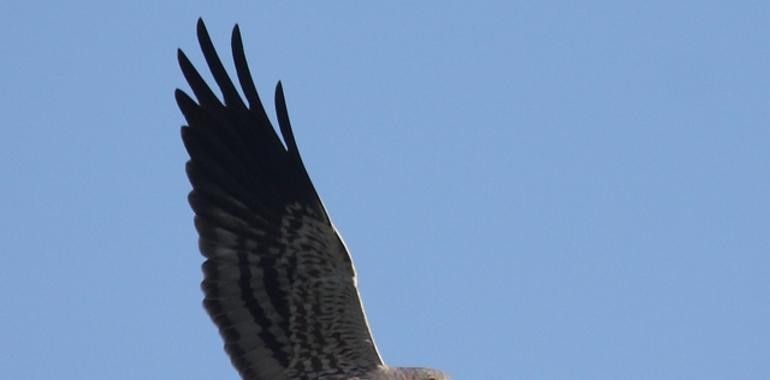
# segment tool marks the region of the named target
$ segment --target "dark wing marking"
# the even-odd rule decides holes
[[[346,248],[330,221],[302,163],[290,125],[280,81],[275,98],[280,130],[285,146],[274,130],[258,96],[248,68],[238,27],[232,31],[232,48],[237,75],[248,105],[244,103],[218,57],[203,22],[198,20],[198,38],[206,61],[223,96],[221,102],[180,49],[178,58],[180,66],[198,103],[180,90],[176,90],[176,99],[188,125],[182,127],[182,137],[190,158],[187,164],[187,173],[193,188],[188,199],[195,213],[195,225],[200,237],[200,250],[207,260],[203,263],[205,307],[220,331],[233,364],[245,380],[316,379],[361,375],[382,364],[369,330],[356,287],[354,270]]]

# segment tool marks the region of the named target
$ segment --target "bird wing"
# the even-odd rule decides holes
[[[188,198],[194,212],[201,253],[205,256],[203,288],[205,294],[204,305],[224,340],[226,352],[245,380],[315,379],[362,375],[379,366],[382,362],[369,330],[356,285],[355,271],[347,249],[330,220],[303,165],[290,125],[281,84],[277,85],[275,99],[282,143],[270,122],[258,96],[245,59],[240,32],[236,24],[232,36],[232,51],[238,78],[247,103],[241,98],[219,59],[203,22],[199,19],[197,33],[204,57],[223,96],[220,101],[180,49],[178,56],[180,67],[198,102],[180,90],[175,91],[177,102],[187,122],[182,128],[182,137],[190,158],[185,169],[193,188]]]

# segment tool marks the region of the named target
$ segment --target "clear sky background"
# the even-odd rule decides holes
[[[240,23],[257,86],[269,101],[276,81],[282,79],[297,139],[314,182],[353,253],[368,314],[383,356],[390,364],[435,366],[460,379],[770,379],[770,1],[295,1],[59,1],[3,0],[0,4],[0,238],[0,370],[2,379],[186,379],[236,379],[215,329],[201,307],[201,262],[186,196],[190,188],[182,168],[187,157],[178,134],[183,119],[172,97],[175,87],[187,88],[176,62],[176,49],[181,46],[200,68],[204,64],[195,39],[195,20],[202,15],[230,69],[229,34],[234,23]]]

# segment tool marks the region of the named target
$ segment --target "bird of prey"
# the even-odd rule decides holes
[[[232,32],[232,50],[238,81],[245,97],[245,103],[220,61],[203,22],[199,18],[196,32],[203,54],[222,96],[221,101],[205,82],[182,51],[178,51],[179,65],[197,101],[177,88],[176,99],[187,123],[180,131],[190,158],[185,168],[192,186],[188,201],[194,211],[200,251],[206,259],[203,265],[204,305],[223,338],[226,352],[244,380],[445,380],[449,377],[440,371],[426,368],[399,368],[386,366],[380,356],[372,338],[358,293],[354,267],[346,247],[330,219],[303,165],[289,121],[281,83],[277,84],[275,98],[281,140],[271,124],[260,100],[247,65],[238,25]]]

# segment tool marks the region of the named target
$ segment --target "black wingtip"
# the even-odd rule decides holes
[[[242,45],[242,38],[239,26],[238,24],[235,24],[232,31],[231,38],[231,45],[234,46],[235,44]]]
[[[211,39],[204,22],[201,17],[197,24],[196,31],[197,37],[200,45],[205,50],[204,46],[209,45],[213,45]]]
[[[195,70],[191,62],[182,49],[177,49],[177,57],[178,63],[184,74],[189,83],[188,75],[191,71]]]
[[[205,41],[210,41],[210,37],[204,22],[203,21],[201,17],[198,22],[196,27],[196,31],[198,39],[201,44]]]
[[[178,49],[177,56],[178,62],[189,84],[190,81],[189,77],[195,69],[191,62],[182,49]]]
[[[184,111],[187,107],[191,106],[196,104],[192,98],[186,93],[182,89],[177,88],[174,92],[175,99],[180,108]]]
[[[279,128],[288,151],[298,158],[298,150],[291,126],[286,105],[282,82],[278,80],[275,91],[275,102]]]
[[[243,42],[239,26],[237,23],[232,30],[231,43],[231,48],[238,78],[242,89],[251,109],[256,111],[263,122],[269,122],[263,106],[257,92],[253,79],[249,70],[243,47]]]

